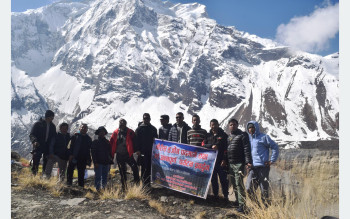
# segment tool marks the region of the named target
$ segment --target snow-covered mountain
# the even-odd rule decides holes
[[[66,121],[72,125],[71,131],[76,130],[81,121],[89,124],[91,132],[99,126],[104,125],[110,133],[117,127],[119,118],[124,117],[128,122],[128,126],[135,129],[144,112],[150,112],[153,124],[157,127],[161,126],[158,119],[161,114],[170,114],[171,122],[175,123],[175,114],[180,111],[184,112],[186,122],[191,124],[191,115],[195,113],[200,114],[203,128],[209,129],[209,121],[213,118],[218,119],[222,127],[226,127],[229,118],[234,117],[240,120],[242,130],[248,120],[254,119],[260,122],[262,128],[276,140],[285,141],[313,140],[331,138],[338,138],[339,96],[339,53],[324,57],[300,51],[296,51],[267,39],[239,31],[233,27],[226,27],[218,24],[207,16],[205,6],[197,3],[189,4],[175,4],[158,0],[92,0],[81,2],[58,2],[41,8],[20,13],[12,13],[12,148],[24,148],[24,156],[29,150],[28,133],[33,122],[49,108],[56,112],[55,124]]]

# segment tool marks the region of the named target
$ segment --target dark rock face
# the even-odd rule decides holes
[[[317,126],[316,121],[317,123],[317,118],[314,111],[313,107],[309,104],[307,98],[306,98],[304,106],[302,110],[303,119],[305,122],[310,131],[314,131],[317,130]]]
[[[287,124],[287,120],[286,113],[284,107],[278,100],[278,99],[274,90],[270,87],[265,90],[262,96],[264,109],[262,112],[264,114],[264,118],[268,119],[270,122],[270,124],[274,125],[273,120],[277,123],[276,125],[282,125]],[[273,119],[272,121],[271,118],[273,118]]]

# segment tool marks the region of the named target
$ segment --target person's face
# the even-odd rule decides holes
[[[192,122],[193,126],[199,126],[200,122],[200,118],[198,117],[192,117]]]
[[[238,124],[235,122],[230,122],[229,124],[229,128],[231,132],[233,132],[237,130],[238,128]]]
[[[80,133],[82,134],[86,134],[88,130],[88,126],[86,125],[81,125],[80,129]]]
[[[127,122],[124,120],[120,120],[119,123],[119,128],[123,130],[127,127],[126,126]]]
[[[184,118],[181,114],[176,114],[176,121],[178,124],[183,122]]]
[[[165,119],[160,119],[161,125],[164,126],[168,124],[169,122],[169,120]]]
[[[217,132],[219,127],[219,124],[215,122],[211,122],[210,125],[210,127],[213,132]]]
[[[47,117],[45,118],[47,122],[52,122],[54,120],[54,116],[50,117]]]
[[[150,123],[151,118],[148,116],[144,116],[143,119],[143,123],[147,125],[151,124]]]
[[[98,134],[99,138],[104,138],[106,134],[104,130],[100,130]]]
[[[60,132],[63,134],[67,134],[68,130],[68,126],[61,126],[60,128]]]
[[[249,134],[253,135],[255,132],[255,127],[250,127],[248,130]]]

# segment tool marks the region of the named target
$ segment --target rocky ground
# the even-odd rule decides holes
[[[55,197],[47,191],[41,189],[33,188],[22,190],[17,190],[17,182],[12,182],[11,207],[11,218],[70,218],[183,218],[223,218],[227,217],[236,218],[233,214],[233,208],[226,204],[223,199],[215,200],[210,194],[206,200],[169,190],[165,188],[153,186],[152,190],[149,194],[151,198],[161,204],[167,213],[162,214],[157,210],[149,206],[149,199],[142,199],[126,200],[123,198],[118,199],[102,200],[97,198],[91,199],[85,198],[85,194],[92,191],[87,188],[93,184],[93,178],[87,180],[87,184],[85,189],[80,189],[73,183],[73,187],[64,187],[63,192],[59,197]],[[118,174],[117,177],[109,182],[114,183],[119,183]],[[231,196],[230,200],[235,200]]]

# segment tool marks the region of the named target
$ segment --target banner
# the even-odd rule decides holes
[[[217,155],[217,150],[208,149],[201,147],[183,144],[179,143],[156,139],[153,145],[152,156],[151,181],[156,184],[184,193],[206,199]]]

